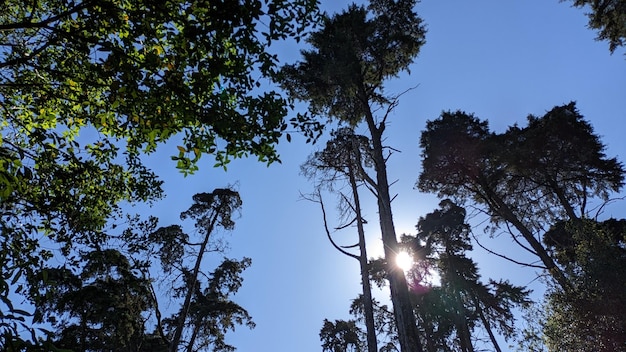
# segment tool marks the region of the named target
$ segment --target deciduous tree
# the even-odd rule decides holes
[[[289,102],[276,91],[264,89],[264,84],[274,79],[278,64],[278,57],[270,53],[270,43],[285,39],[299,39],[318,18],[317,0],[237,1],[137,0],[54,0],[32,1],[4,0],[0,20],[0,239],[0,293],[2,307],[16,314],[5,315],[0,321],[19,315],[8,294],[13,290],[30,301],[24,278],[34,277],[52,256],[69,254],[74,246],[89,246],[107,241],[106,225],[120,210],[120,202],[140,202],[158,199],[162,196],[161,183],[153,172],[143,165],[141,156],[152,152],[161,144],[178,136],[172,154],[178,168],[187,173],[195,171],[201,156],[207,154],[215,157],[216,165],[224,166],[230,159],[252,155],[267,163],[278,161],[275,145],[286,131]],[[292,122],[305,128],[312,137],[318,125],[302,116]]]

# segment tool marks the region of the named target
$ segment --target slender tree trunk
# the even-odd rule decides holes
[[[361,274],[363,297],[368,352],[378,352],[376,334],[374,320],[373,306],[369,273],[369,267],[367,255],[365,237],[359,197],[356,180],[354,174],[353,165],[349,164],[349,180],[353,194],[354,204],[357,222],[357,227],[359,238],[359,244],[360,254],[359,258]]]
[[[467,321],[467,312],[465,308],[464,303],[458,290],[454,288],[454,296],[457,306],[457,310],[455,319],[455,323],[461,351],[464,352],[474,352],[474,350],[471,339],[471,333],[468,326]]]
[[[561,187],[559,187],[557,181],[554,179],[550,178],[548,182],[550,187],[553,191],[559,200],[559,201],[564,208],[568,217],[572,220],[577,220],[580,218],[576,214],[572,205],[567,199]],[[584,205],[582,211],[580,212],[584,212]]]
[[[571,284],[562,271],[556,264],[552,257],[548,253],[545,248],[534,236],[529,228],[524,225],[511,209],[495,191],[488,187],[485,187],[482,183],[478,183],[486,194],[485,200],[486,200],[490,210],[498,214],[506,221],[514,226],[535,252],[545,266],[549,273],[562,288],[566,292],[571,292],[572,287]]]
[[[383,154],[382,135],[385,127],[383,122],[378,128],[367,102],[365,91],[362,86],[362,103],[367,105],[365,118],[370,132],[373,149],[373,158],[375,166],[377,183],[376,188],[378,199],[378,206],[381,232],[387,266],[388,279],[390,284],[391,299],[394,309],[394,315],[397,327],[401,352],[422,352],[422,348],[417,331],[416,321],[409,294],[406,278],[403,271],[395,265],[398,245],[393,219],[385,159]]]
[[[175,331],[169,348],[169,352],[176,352],[180,343],[180,341],[186,318],[188,314],[192,297],[195,290],[195,287],[200,269],[201,262],[211,234],[220,212],[216,211],[209,224],[204,238],[201,244],[192,273],[191,285],[188,289],[181,311],[181,313],[178,319]]]
[[[496,339],[495,335],[492,330],[491,325],[485,316],[481,306],[480,304],[480,300],[475,296],[473,296],[474,303],[476,307],[476,310],[482,323],[485,328],[496,351],[497,352],[502,352],[502,351]]]
[[[187,348],[187,352],[193,352],[193,346],[197,337],[200,327],[200,323],[201,323],[198,318],[195,323],[193,332],[188,345]]]

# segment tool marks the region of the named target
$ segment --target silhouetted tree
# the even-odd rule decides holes
[[[45,274],[40,275],[37,288],[41,298],[36,305],[35,322],[44,322],[50,324],[54,329],[48,336],[56,347],[78,351],[117,351],[121,352],[140,351],[144,339],[145,315],[152,306],[150,291],[150,282],[140,273],[147,268],[141,264],[134,263],[119,251],[113,249],[91,251],[82,255],[81,261],[84,265],[79,275],[75,274],[70,270],[62,267],[45,269]]]
[[[217,250],[211,245],[217,243],[212,237],[218,227],[228,230],[234,229],[233,213],[239,210],[242,204],[241,198],[237,192],[226,188],[207,193],[194,194],[192,207],[181,213],[181,219],[189,218],[195,220],[196,233],[200,236],[196,241],[191,241],[190,237],[178,225],[158,229],[148,237],[152,242],[158,245],[162,263],[167,270],[175,270],[182,274],[182,285],[176,287],[177,295],[183,299],[179,312],[168,320],[170,329],[169,352],[175,352],[179,350],[184,331],[188,328],[188,338],[185,342],[187,350],[195,350],[197,341],[203,348],[212,345],[215,350],[228,351],[235,349],[224,342],[224,332],[233,328],[235,323],[254,326],[248,313],[238,305],[228,300],[228,295],[237,291],[241,284],[240,274],[250,263],[250,259],[245,259],[241,262],[226,260],[212,275],[208,281],[208,287],[203,290],[201,280],[201,267],[207,252]],[[185,259],[193,253],[189,267]]]
[[[234,226],[233,214],[241,208],[241,200],[238,193],[230,189],[217,189],[212,192],[195,194],[192,206],[180,215],[184,219],[189,218],[195,220],[196,228],[195,235],[189,235],[178,225],[157,228],[157,218],[131,223],[116,240],[104,243],[112,249],[92,249],[84,251],[77,264],[82,268],[78,275],[66,267],[47,268],[30,281],[36,309],[35,322],[49,324],[55,329],[47,334],[47,345],[79,351],[115,351],[126,352],[211,350],[216,351],[234,351],[234,347],[225,342],[225,334],[239,325],[255,326],[246,310],[230,299],[244,283],[241,274],[252,263],[248,257],[241,260],[225,259],[210,273],[204,266],[208,252],[220,253],[225,245],[215,233],[218,229],[232,230]],[[160,309],[163,303],[160,297],[168,297],[169,303],[180,304],[177,310],[167,318]],[[170,291],[166,296],[157,294],[158,289]],[[13,348],[20,352],[24,348]]]
[[[322,342],[322,352],[361,352],[365,350],[365,348],[362,337],[363,333],[353,320],[343,321],[345,320],[336,320],[335,322],[331,322],[325,319],[323,326],[320,332],[320,339]]]
[[[322,207],[324,222],[329,239],[335,248],[344,254],[357,259],[360,264],[361,279],[364,303],[364,310],[368,352],[378,352],[372,304],[372,299],[364,226],[365,220],[362,215],[360,197],[358,187],[365,179],[370,178],[365,169],[366,165],[371,167],[372,163],[369,141],[366,137],[355,135],[351,128],[342,128],[332,133],[333,137],[322,151],[314,153],[302,167],[303,173],[310,178],[316,178],[316,189],[327,188],[340,194],[340,199],[349,220],[341,229],[356,223],[358,238],[357,245],[348,247],[358,247],[359,251],[357,255],[348,252],[344,246],[337,245],[331,236],[327,223],[325,209],[321,197],[318,192],[318,200]],[[351,192],[347,195],[340,191],[336,191],[336,183],[342,179],[347,182]],[[319,177],[319,173],[325,175]]]
[[[434,192],[443,197],[452,197],[460,202],[470,202],[482,207],[496,227],[508,229],[514,241],[540,259],[544,267],[564,290],[571,289],[571,283],[545,247],[538,239],[550,226],[562,219],[577,219],[586,215],[589,201],[595,197],[606,201],[610,192],[619,190],[623,186],[624,172],[622,164],[614,158],[607,158],[603,152],[604,147],[590,125],[577,110],[573,102],[567,105],[554,107],[542,117],[528,116],[528,127],[513,126],[503,134],[490,133],[487,123],[461,111],[443,113],[439,119],[427,122],[427,129],[421,134],[420,145],[423,149],[423,169],[417,184],[420,190]],[[519,236],[525,241],[526,245],[519,241]]]
[[[415,237],[403,236],[403,243],[410,252],[414,253],[416,263],[427,261],[431,263],[426,269],[436,270],[440,280],[440,286],[421,292],[416,290],[416,311],[419,319],[424,322],[423,327],[427,350],[434,351],[454,345],[458,351],[474,351],[473,341],[476,337],[475,331],[477,327],[482,326],[495,350],[502,351],[495,337],[496,330],[508,338],[512,336],[515,329],[513,313],[513,308],[530,302],[526,299],[528,291],[503,281],[497,282],[492,280],[487,284],[482,284],[476,263],[465,254],[472,249],[469,235],[471,230],[465,220],[466,210],[447,199],[440,203],[440,208],[420,219],[417,226],[418,233]]]
[[[362,122],[367,126],[372,147],[372,157],[376,174],[373,187],[378,199],[379,217],[386,258],[391,264],[397,252],[397,240],[393,221],[386,167],[386,157],[382,139],[388,114],[396,104],[396,100],[385,96],[383,87],[386,80],[408,69],[424,42],[424,29],[420,19],[414,11],[416,0],[371,0],[368,7],[352,5],[346,11],[324,19],[322,28],[311,35],[308,41],[313,48],[302,52],[303,60],[297,64],[285,66],[281,71],[283,77],[282,85],[295,98],[308,102],[311,113],[355,125]],[[390,266],[388,278],[402,352],[422,350],[415,329],[415,318],[412,312],[404,272]],[[378,108],[388,112],[378,118],[374,115]]]

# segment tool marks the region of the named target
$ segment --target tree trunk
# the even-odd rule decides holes
[[[474,303],[476,307],[476,310],[480,319],[482,322],[496,351],[497,352],[502,352],[502,351],[496,338],[491,327],[491,325],[485,316],[481,306],[480,304],[480,300],[475,296],[473,296]]]
[[[174,334],[169,348],[169,352],[177,352],[186,318],[189,311],[191,301],[195,288],[200,269],[201,262],[209,240],[212,231],[219,215],[219,211],[216,211],[212,218],[206,231],[205,237],[201,244],[192,273],[192,280],[191,287],[189,287],[181,310],[181,314],[178,319]]]
[[[353,195],[356,219],[357,219],[357,227],[359,238],[359,244],[360,254],[359,258],[363,293],[363,298],[368,352],[378,352],[376,334],[374,320],[373,306],[369,273],[369,267],[366,248],[366,244],[361,211],[360,201],[355,176],[354,177],[353,165],[349,164],[349,179]]]
[[[460,351],[465,352],[474,352],[474,350],[471,339],[471,333],[467,321],[468,317],[463,300],[458,290],[454,288],[454,297],[457,306],[457,310],[455,320],[455,324],[460,347]]]
[[[365,118],[370,132],[373,149],[373,157],[376,173],[376,188],[378,199],[378,207],[381,232],[387,266],[388,279],[390,284],[391,299],[394,309],[394,315],[397,328],[401,352],[422,352],[422,348],[417,331],[416,321],[409,294],[406,278],[403,271],[394,264],[398,250],[398,244],[394,226],[389,191],[389,186],[384,155],[383,156],[382,135],[385,127],[383,122],[377,127],[366,99],[362,99],[364,104],[368,105]],[[363,89],[362,96],[366,96]]]
[[[480,183],[477,184],[485,191],[486,195],[485,199],[491,211],[501,216],[506,221],[513,225],[532,248],[545,266],[549,273],[562,288],[566,292],[571,292],[571,284],[562,271],[556,264],[552,257],[548,253],[545,248],[534,236],[529,228],[525,226],[506,203],[498,196],[496,192]]]

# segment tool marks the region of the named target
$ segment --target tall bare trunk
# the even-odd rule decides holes
[[[385,158],[383,154],[382,137],[385,126],[383,122],[378,127],[368,106],[365,117],[371,136],[373,151],[373,157],[376,173],[376,188],[378,199],[378,207],[381,232],[387,266],[388,279],[390,284],[391,299],[394,309],[394,315],[397,328],[401,352],[422,352],[422,348],[417,331],[416,321],[409,294],[406,278],[403,271],[394,264],[398,250],[398,244],[393,219]],[[361,99],[365,103],[367,99]]]
[[[173,338],[169,347],[169,352],[177,352],[184,326],[190,307],[192,297],[196,287],[195,287],[199,273],[202,259],[215,224],[219,215],[219,211],[216,211],[206,230],[205,236],[201,244],[191,276],[191,286],[188,287],[184,302],[182,307],[180,317],[179,315]]]
[[[360,200],[353,168],[353,165],[349,165],[349,179],[353,195],[355,212],[357,223],[357,227],[359,239],[359,244],[360,254],[359,259],[360,265],[364,305],[366,332],[368,352],[378,352],[373,310],[373,305],[369,275],[369,267],[366,248],[365,236],[360,204]]]

